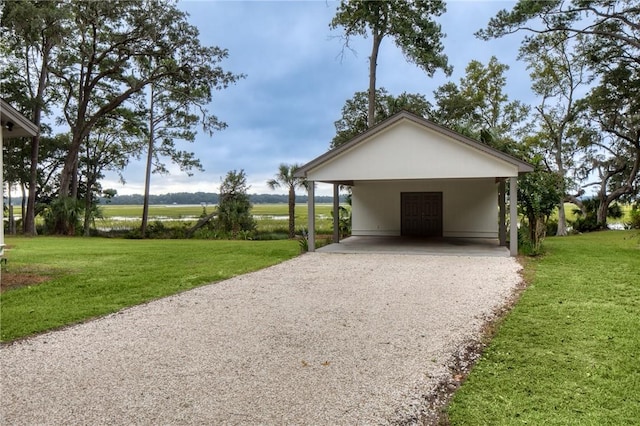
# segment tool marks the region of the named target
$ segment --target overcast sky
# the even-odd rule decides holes
[[[188,1],[180,1],[179,6],[191,15],[189,21],[200,29],[201,43],[229,49],[229,57],[222,65],[225,70],[246,74],[246,78],[226,90],[216,92],[210,111],[228,124],[228,128],[211,136],[199,134],[193,144],[185,144],[184,148],[196,153],[206,170],[189,177],[172,166],[170,175],[152,177],[151,194],[188,191],[218,192],[221,177],[228,171],[244,169],[251,185],[250,193],[285,193],[267,189],[265,181],[273,177],[280,163],[305,163],[326,151],[335,133],[334,121],[338,120],[345,101],[368,87],[368,58],[371,47],[369,39],[356,39],[352,45],[356,53],[347,52],[341,59],[342,43],[339,30],[331,31],[328,25],[334,15],[338,3],[330,1]],[[529,77],[524,65],[516,60],[522,35],[515,35],[487,42],[477,39],[473,34],[501,9],[511,9],[514,1],[448,0],[446,13],[439,19],[446,37],[444,41],[445,51],[455,72],[448,78],[440,71],[431,79],[421,70],[406,61],[391,39],[384,39],[378,61],[377,85],[396,95],[404,91],[423,94],[432,101],[434,89],[450,80],[458,82],[467,64],[474,59],[486,64],[492,55],[511,67],[507,75],[507,88],[510,99],[530,103],[534,100],[529,88]],[[141,163],[132,163],[125,171],[126,185],[122,186],[112,174],[103,183],[103,188],[116,188],[119,194],[143,193],[144,171]],[[330,196],[330,186],[319,186],[317,193]]]

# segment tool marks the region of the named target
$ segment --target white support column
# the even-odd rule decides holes
[[[4,218],[3,214],[4,210],[4,198],[3,161],[2,157],[3,147],[3,130],[1,125],[0,128],[0,181],[2,186],[0,188],[0,201],[2,201],[0,208],[0,257],[2,257],[4,250]]]
[[[308,236],[308,252],[315,252],[315,181],[308,181]]]
[[[517,207],[517,177],[509,177],[510,185],[510,192],[509,196],[510,208],[510,252],[511,256],[517,256],[518,252],[518,235],[517,226],[518,222]]]
[[[339,243],[340,239],[339,218],[339,184],[333,184],[333,239],[332,243]]]
[[[498,193],[499,215],[499,246],[506,246],[506,198],[505,194],[506,190],[506,184],[504,178],[500,178],[499,182]]]

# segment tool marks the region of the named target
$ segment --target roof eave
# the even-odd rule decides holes
[[[0,114],[2,126],[6,126],[6,123],[10,122],[13,123],[13,129],[9,132],[3,132],[3,137],[5,138],[34,136],[38,134],[38,126],[37,126],[9,104],[4,99],[0,98]]]

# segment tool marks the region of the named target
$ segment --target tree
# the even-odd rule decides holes
[[[538,1],[520,0],[511,11],[501,10],[489,23],[487,28],[476,33],[486,39],[503,36],[521,30],[536,34],[565,33],[582,39],[576,46],[577,53],[587,59],[598,80],[598,86],[592,90],[583,104],[582,117],[584,129],[581,142],[587,155],[584,167],[582,187],[599,186],[598,195],[600,202],[596,219],[602,224],[606,224],[608,204],[620,198],[637,196],[640,154],[638,136],[640,129],[638,122],[638,89],[640,70],[640,9],[636,1],[626,0],[613,1],[609,0]],[[598,182],[588,182],[593,173],[597,174]]]
[[[333,139],[330,147],[334,148],[341,145],[367,130],[368,93],[364,92],[356,92],[352,98],[346,101],[342,109],[342,117],[334,123],[336,130],[336,135]],[[427,117],[430,115],[431,105],[426,99],[424,95],[404,92],[396,97],[388,93],[385,88],[380,88],[376,90],[375,121],[376,124],[393,115],[403,110],[411,112],[422,117]]]
[[[275,178],[267,181],[268,187],[272,189],[278,188],[282,186],[288,189],[289,237],[290,238],[295,238],[295,192],[296,188],[306,188],[307,184],[306,179],[297,177],[295,177],[295,172],[301,166],[298,164],[289,165],[285,164],[280,164],[278,172],[275,176]]]
[[[541,243],[546,233],[546,227],[548,219],[557,206],[557,201],[561,194],[559,182],[559,176],[555,173],[549,172],[543,164],[541,156],[535,156],[529,160],[534,166],[534,171],[519,178],[518,189],[518,199],[520,206],[521,213],[527,218],[529,229],[529,240],[532,246],[532,254],[536,254],[539,252]]]
[[[582,34],[586,40],[604,42],[600,47],[625,45],[625,50],[616,52],[618,57],[625,57],[640,65],[640,56],[629,54],[633,51],[640,49],[640,8],[635,0],[574,0],[570,1],[556,0],[539,1],[525,0],[519,0],[510,12],[504,9],[491,19],[486,28],[477,32],[476,35],[486,40],[500,37],[520,31],[525,31],[539,34],[557,32],[565,32],[573,35]],[[612,55],[607,55],[608,59],[612,59]]]
[[[68,4],[60,1],[8,1],[2,3],[2,34],[3,55],[6,59],[1,77],[2,96],[29,113],[31,120],[40,127],[43,113],[47,112],[51,103],[56,100],[57,93],[50,81],[52,63],[56,56],[56,49],[65,43],[67,32],[64,23],[68,18]],[[23,209],[23,231],[25,235],[36,235],[35,225],[39,154],[41,133],[31,138],[30,149],[29,179],[27,185],[29,192],[26,209]]]
[[[442,53],[444,49],[441,40],[444,36],[439,25],[433,19],[446,11],[445,3],[440,0],[382,1],[362,0],[342,0],[335,15],[330,24],[331,30],[342,26],[344,33],[345,47],[349,47],[350,40],[355,36],[372,36],[372,48],[369,60],[369,78],[367,127],[371,127],[376,123],[375,110],[377,58],[382,40],[387,36],[394,39],[395,43],[402,51],[406,59],[414,63],[422,69],[431,77],[440,68],[449,76],[451,72],[447,56]]]
[[[500,63],[493,56],[485,67],[480,61],[473,60],[467,65],[465,76],[461,78],[458,85],[452,82],[447,83],[436,90],[434,94],[436,105],[432,113],[432,120],[468,136],[482,141],[504,151],[508,151],[515,141],[524,136],[529,128],[527,121],[529,110],[527,106],[518,101],[510,101],[504,90],[506,83],[505,72],[510,68],[506,65]]]
[[[579,101],[578,92],[593,80],[588,70],[588,63],[585,57],[576,51],[567,33],[559,32],[547,33],[528,38],[521,48],[521,57],[527,61],[532,81],[532,91],[541,97],[541,103],[536,108],[538,125],[540,130],[537,149],[543,154],[548,170],[558,174],[558,180],[560,197],[558,201],[558,222],[557,235],[563,236],[567,234],[564,201],[577,201],[576,178],[575,158],[580,147],[579,142],[580,125],[577,121]],[[568,194],[570,189],[576,191],[575,195]],[[577,37],[576,42],[580,43],[582,37]],[[569,178],[572,170],[574,179]]]
[[[626,197],[628,202],[636,199],[640,190],[640,70],[629,67],[624,63],[620,63],[604,75],[599,86],[593,88],[580,105],[584,108],[583,121],[585,129],[583,138],[588,166],[585,175],[597,174],[597,181],[584,184],[584,188],[592,186],[597,188],[596,198],[598,199],[597,224],[606,225],[607,213],[610,205],[615,201]]]
[[[84,220],[83,227],[85,236],[90,236],[90,226],[96,210],[96,203],[98,196],[102,191],[98,181],[104,177],[104,172],[110,170],[120,172],[126,167],[130,159],[138,155],[142,148],[142,129],[139,118],[130,112],[120,109],[118,115],[120,119],[105,120],[100,125],[96,126],[84,145],[84,150],[80,158],[80,169],[84,176]]]
[[[68,23],[72,33],[68,43],[62,48],[53,66],[53,72],[65,93],[63,111],[64,116],[71,129],[72,141],[60,179],[60,197],[73,196],[76,164],[82,145],[95,126],[106,116],[127,102],[135,104],[138,109],[144,109],[142,91],[151,84],[169,79],[187,80],[191,72],[190,63],[204,66],[211,57],[203,58],[197,30],[187,22],[187,15],[176,7],[175,2],[166,0],[147,0],[94,2],[70,1],[73,19]],[[215,64],[209,63],[210,68],[215,70],[219,79],[224,79],[227,75]],[[144,63],[150,66],[141,66],[142,58]]]
[[[167,158],[190,175],[193,169],[203,170],[200,162],[193,153],[176,149],[175,139],[194,142],[196,134],[196,126],[200,124],[203,130],[211,136],[214,130],[226,129],[226,124],[210,113],[205,106],[211,102],[213,91],[225,88],[244,76],[225,72],[218,66],[213,66],[228,56],[228,51],[215,47],[205,47],[194,44],[191,60],[182,66],[184,72],[155,81],[149,85],[149,106],[147,113],[149,124],[144,202],[141,229],[141,236],[145,237],[148,215],[151,172],[166,173],[167,169],[162,161],[162,157]],[[143,68],[151,72],[155,67],[152,60],[143,59],[139,60]],[[197,39],[198,35],[197,29],[190,27],[191,37]],[[199,59],[194,63],[193,58]]]
[[[238,171],[234,170],[228,172],[221,184],[220,189],[220,196],[217,211],[216,225],[218,229],[226,233],[233,238],[237,238],[241,232],[253,232],[256,226],[255,222],[250,212],[251,207],[251,203],[247,192],[250,187],[247,184],[245,170]]]

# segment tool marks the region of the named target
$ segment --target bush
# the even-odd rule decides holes
[[[557,234],[558,226],[558,220],[554,219],[551,219],[547,221],[546,228],[546,235],[550,235],[552,236]]]
[[[532,242],[530,236],[530,231],[528,226],[521,226],[518,230],[518,247],[519,253],[524,255],[533,257],[541,255],[544,251],[542,246],[542,242],[541,238],[537,243]]]
[[[640,229],[640,207],[638,204],[634,205],[630,213],[630,217],[631,219],[629,224],[630,228],[635,229]]]
[[[590,232],[597,231],[605,229],[605,225],[597,222],[596,215],[589,213],[582,217],[578,217],[573,223],[573,227],[575,231],[583,233],[584,232]]]
[[[43,213],[44,223],[44,233],[48,234],[67,235],[71,236],[75,235],[79,235],[81,229],[80,220],[83,213],[83,208],[78,200],[68,197],[60,197],[52,201],[46,208]]]

